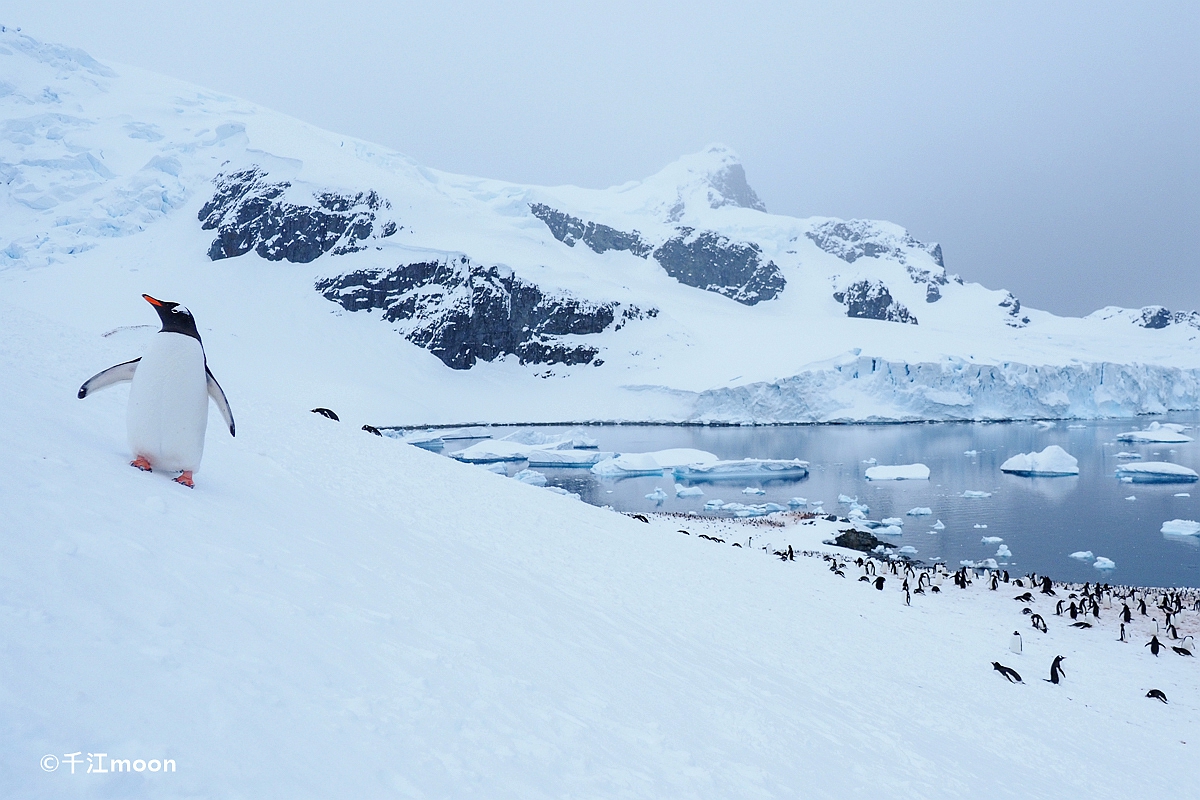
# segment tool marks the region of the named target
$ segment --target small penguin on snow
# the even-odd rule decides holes
[[[143,298],[154,307],[163,325],[142,357],[110,367],[89,379],[80,387],[77,396],[81,399],[96,391],[118,383],[132,382],[127,408],[127,434],[134,459],[130,465],[145,471],[155,469],[181,472],[174,481],[190,488],[194,487],[193,474],[198,470],[202,457],[210,397],[216,404],[231,434],[235,436],[235,423],[225,394],[208,367],[195,320],[188,309],[174,302],[161,301],[143,293]]]
[[[1059,684],[1062,676],[1065,676],[1065,670],[1062,669],[1062,661],[1066,659],[1062,655],[1057,655],[1051,664],[1050,678],[1046,681],[1056,685]]]
[[[1021,636],[1018,631],[1014,631],[1010,640],[1010,644],[1009,649],[1016,654],[1021,654],[1023,649]]]
[[[1010,682],[1013,683],[1023,683],[1020,675],[1016,671],[997,662],[992,662],[993,669],[998,672]]]

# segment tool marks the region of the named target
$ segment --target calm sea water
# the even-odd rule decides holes
[[[1200,541],[1195,537],[1164,537],[1159,531],[1164,520],[1200,518],[1200,484],[1126,484],[1114,478],[1118,452],[1137,452],[1147,461],[1171,461],[1200,471],[1200,441],[1177,445],[1116,443],[1118,433],[1147,426],[1151,418],[1124,421],[1060,422],[1049,428],[1033,423],[938,423],[924,424],[731,427],[639,426],[538,427],[543,434],[579,430],[598,441],[600,450],[639,452],[686,446],[709,451],[724,459],[759,458],[800,458],[810,462],[810,477],[795,481],[702,484],[703,497],[675,498],[673,478],[642,477],[617,480],[599,479],[586,469],[539,469],[551,484],[580,494],[584,501],[625,511],[703,512],[705,501],[785,504],[792,496],[824,501],[825,510],[845,517],[849,508],[836,502],[841,493],[870,506],[870,519],[904,518],[904,536],[885,537],[891,543],[916,547],[918,560],[940,558],[951,564],[994,557],[999,545],[981,543],[983,536],[1001,537],[1013,556],[996,559],[1015,573],[1036,571],[1058,580],[1085,581],[1104,580],[1132,585],[1200,586]],[[1079,460],[1079,477],[1025,478],[1000,473],[1000,464],[1013,454],[1041,449],[1057,443]],[[881,465],[921,462],[931,469],[930,481],[869,482],[863,475],[873,457]],[[1104,572],[1068,556],[1074,551],[1088,551],[1115,561],[1116,569]],[[1200,428],[1200,414],[1186,413],[1153,418]],[[908,517],[905,512],[915,507],[931,507],[932,517]],[[669,495],[661,504],[644,497],[660,487]],[[472,442],[449,441],[443,451],[446,455]],[[488,432],[498,438],[520,429],[495,427]],[[991,492],[989,498],[964,498],[967,490]],[[509,475],[526,466],[519,462],[506,465]],[[743,494],[746,487],[762,488],[764,495]],[[946,527],[939,532],[930,528],[939,518]],[[1200,430],[1187,431],[1200,440]]]

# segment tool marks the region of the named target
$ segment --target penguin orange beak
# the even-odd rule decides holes
[[[156,307],[161,307],[165,304],[163,302],[147,294],[142,295],[147,302]]]

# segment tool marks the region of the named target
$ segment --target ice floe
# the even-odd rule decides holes
[[[1141,462],[1124,464],[1116,470],[1116,477],[1127,482],[1148,483],[1193,482],[1200,479],[1200,475],[1194,470],[1178,464],[1167,462]]]
[[[787,507],[773,503],[758,504],[748,505],[734,502],[726,503],[718,499],[706,503],[704,507],[705,511],[727,513],[737,517],[756,517],[787,510]]]
[[[756,487],[747,487],[741,490],[743,494],[752,495],[764,495],[767,493],[763,489]]]
[[[1050,445],[1040,452],[1025,453],[1014,455],[1000,465],[1001,471],[1017,475],[1033,477],[1040,476],[1066,476],[1079,474],[1078,460],[1058,445]]]
[[[888,517],[890,518],[885,518],[881,521],[883,525],[887,525],[898,526],[902,527],[904,523],[903,518],[893,517]]]
[[[542,473],[531,469],[523,469],[512,476],[515,481],[535,486],[545,486],[547,482],[546,476]]]
[[[789,499],[788,506],[792,508],[803,508],[808,506],[808,502],[806,498],[800,497],[794,497]]]
[[[1190,498],[1190,493],[1184,492],[1179,492],[1181,493],[1176,493],[1172,496],[1177,497],[1186,498]]]
[[[747,478],[756,478],[765,480],[785,478],[798,479],[808,476],[809,462],[798,459],[787,460],[779,459],[760,459],[748,458],[741,460],[718,460],[714,457],[711,461],[705,460],[690,461],[674,465],[676,478],[697,481],[741,480]]]
[[[883,466],[874,466],[867,469],[865,473],[866,478],[873,481],[894,480],[929,480],[930,470],[926,465],[919,463],[915,464]]]
[[[548,444],[533,445],[507,439],[487,439],[450,454],[453,458],[470,463],[480,463],[525,460],[533,451],[541,449],[547,450],[556,449]],[[556,443],[562,448],[569,448],[570,440],[561,440]]]
[[[1124,451],[1122,451],[1115,454],[1114,457],[1121,460],[1139,460],[1143,457],[1139,453]]]
[[[975,524],[973,527],[977,529],[985,529],[989,526],[986,524]]]
[[[1069,558],[1085,561],[1090,561],[1094,556],[1093,551],[1077,551],[1070,554]]]
[[[877,527],[872,528],[872,532],[876,535],[898,536],[903,535],[903,530],[901,527],[893,525],[880,525]]]
[[[699,487],[687,487],[677,483],[675,486],[675,491],[676,497],[692,497],[705,495],[703,489]]]
[[[968,450],[964,451],[964,455],[969,457],[973,457],[978,455],[979,450]]]
[[[971,490],[967,490],[960,496],[964,498],[986,498],[990,497],[992,493],[984,491]]]
[[[1002,543],[998,548],[998,549],[995,555],[998,558],[1011,558],[1012,554],[1008,546]]]
[[[907,555],[914,555],[918,552],[917,548],[910,545],[899,547],[898,552]]]
[[[529,466],[534,467],[568,468],[575,467],[590,467],[614,455],[612,452],[602,452],[595,450],[534,450],[530,451],[526,457]]]
[[[1200,522],[1190,520],[1174,519],[1163,523],[1161,529],[1162,534],[1177,536],[1200,536]]]
[[[946,526],[942,522],[939,518],[935,523],[931,526],[932,530],[938,530],[936,531],[944,530]]]
[[[665,450],[642,453],[622,453],[600,461],[591,468],[593,473],[607,477],[624,477],[654,475],[661,475],[664,469],[674,468],[682,464],[690,464],[699,465],[719,462],[717,455],[705,451],[686,448],[675,448]]]
[[[981,539],[981,543],[988,544],[998,544],[1004,541],[1002,537],[986,536]]]
[[[1135,495],[1131,495],[1124,498],[1127,501],[1136,501],[1136,498],[1137,499]]]
[[[1116,565],[1115,562],[1110,559],[1105,557],[1097,556],[1092,565],[1094,568],[1105,571],[1115,569]]]
[[[873,465],[877,464],[877,459],[873,458],[869,458],[862,461],[862,463],[869,465]]]
[[[645,495],[646,499],[649,499],[661,504],[667,497],[666,492],[660,487],[656,487],[654,492]]]
[[[1164,424],[1153,421],[1146,429],[1121,433],[1115,438],[1119,441],[1131,442],[1178,443],[1192,442],[1192,438],[1181,433],[1183,426],[1171,423]]]
[[[847,495],[843,494],[839,494],[837,502],[841,504],[849,505],[857,503],[857,496],[852,498]]]
[[[906,516],[925,516],[932,515],[932,509],[928,507],[915,507],[906,512]]]

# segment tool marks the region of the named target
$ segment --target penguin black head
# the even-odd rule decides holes
[[[192,337],[199,341],[200,337],[195,321],[190,311],[186,307],[174,302],[159,300],[147,294],[142,294],[143,298],[154,307],[160,318],[162,325],[161,333],[172,332]]]

